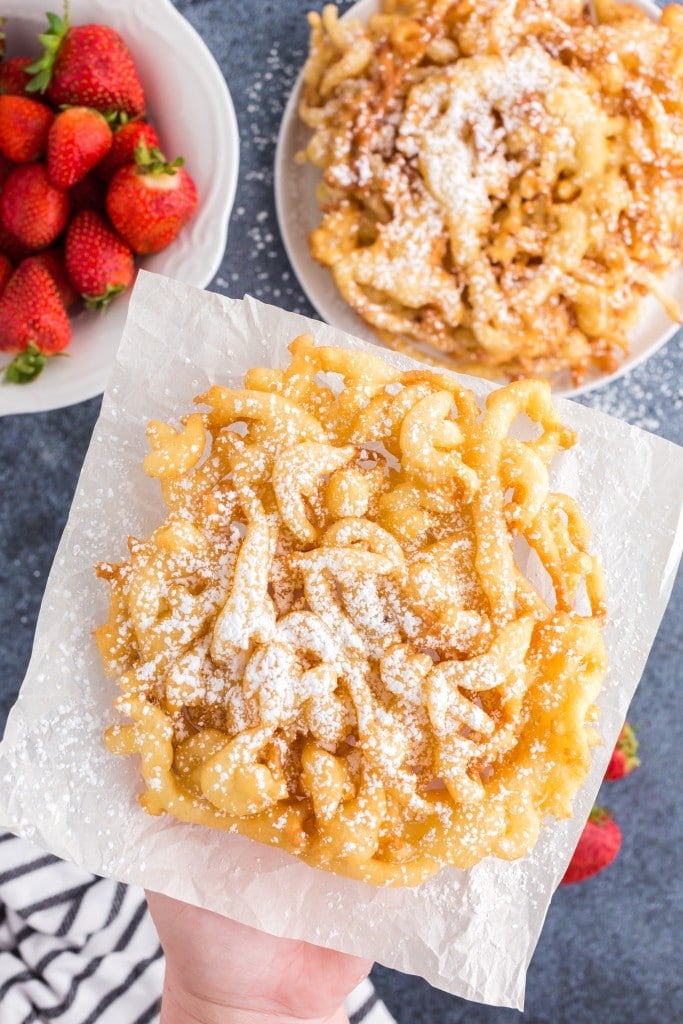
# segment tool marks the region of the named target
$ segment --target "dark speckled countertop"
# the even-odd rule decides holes
[[[683,904],[683,815],[677,782],[683,775],[683,695],[681,691],[683,656],[683,590],[680,574],[629,716],[638,727],[643,766],[619,784],[604,785],[604,802],[612,808],[624,831],[624,847],[614,866],[589,882],[557,891],[529,972],[525,1013],[480,1006],[441,993],[420,980],[378,967],[373,975],[379,992],[400,1024],[506,1024],[522,1017],[527,1024],[675,1024],[683,1019],[683,974],[681,967]],[[273,165],[276,137],[284,104],[304,57],[307,43],[306,0],[229,0],[175,0],[176,6],[206,40],[229,83],[239,123],[241,151],[240,175],[225,257],[210,289],[235,297],[248,294],[314,316],[290,268],[279,237],[273,198]],[[0,726],[14,700],[27,666],[42,593],[99,409],[99,398],[63,410],[0,419]],[[620,380],[586,395],[583,402],[681,444],[683,440],[683,353],[680,333],[651,359]]]

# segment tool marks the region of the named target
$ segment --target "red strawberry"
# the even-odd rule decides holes
[[[48,246],[56,239],[66,225],[69,213],[69,198],[65,191],[54,187],[50,181],[46,167],[39,163],[16,166],[9,175],[0,198],[0,224],[22,243],[32,249],[40,249]]]
[[[110,26],[99,24],[69,26],[68,10],[63,20],[53,14],[47,14],[48,31],[39,37],[45,48],[43,56],[28,66],[33,76],[28,88],[32,92],[46,93],[54,106],[89,106],[101,111],[121,111],[133,117],[142,115],[145,108],[144,92],[131,54],[122,37]]]
[[[622,837],[620,828],[609,812],[601,808],[594,807],[584,828],[561,883],[565,885],[584,880],[606,868],[616,857],[621,847]]]
[[[12,162],[0,154],[0,192],[15,165]]]
[[[0,94],[23,96],[31,76],[25,69],[32,63],[34,58],[26,56],[16,56],[7,59],[0,64]]]
[[[5,254],[0,253],[0,295],[1,295],[14,271],[14,266]]]
[[[130,249],[114,232],[103,217],[93,210],[84,210],[76,215],[71,222],[66,235],[65,250],[66,267],[72,284],[85,300],[87,308],[105,307],[114,297],[132,284],[135,272],[133,255]]]
[[[74,106],[66,109],[57,114],[50,128],[47,138],[47,168],[52,183],[59,188],[66,189],[76,184],[106,155],[112,144],[112,133],[109,123],[101,113],[89,107]]]
[[[605,774],[605,780],[615,780],[623,777],[631,772],[641,764],[637,755],[639,744],[633,728],[626,722],[621,731],[613,752]]]
[[[25,96],[7,95],[0,95],[0,153],[8,159],[16,163],[27,163],[38,159],[45,151],[49,130],[55,115],[45,104]]]
[[[79,301],[79,295],[70,281],[66,268],[64,252],[60,247],[53,247],[36,252],[31,258],[43,265],[51,275],[57,287],[64,309],[69,310]]]
[[[55,284],[50,274],[37,260],[29,257],[19,265],[10,279],[0,299],[0,349],[22,353],[32,348],[43,356],[55,354],[65,348],[71,338],[71,324],[62,304]],[[34,377],[41,370],[45,360],[35,359],[40,365],[35,368]],[[9,371],[9,379],[14,380],[17,367],[15,363],[14,372]],[[24,366],[22,372],[27,372]]]
[[[13,235],[3,227],[2,223],[0,223],[0,252],[9,258],[15,265],[32,253],[32,249],[21,242]]]
[[[150,123],[142,120],[124,122],[115,132],[111,148],[108,153],[98,165],[96,171],[98,175],[105,181],[109,181],[117,169],[127,163],[135,163],[135,154],[138,143],[142,140],[150,150],[159,147],[159,140],[155,129]]]
[[[70,198],[72,212],[77,212],[84,209],[95,209],[104,215],[105,209],[106,185],[94,171],[88,173],[67,191]]]
[[[114,227],[135,253],[144,254],[156,253],[172,242],[182,228],[192,216],[197,206],[197,191],[193,180],[182,166],[182,157],[170,164],[157,148],[149,150],[143,142],[136,148],[136,163],[124,165],[116,172],[109,185],[106,201],[107,213]]]

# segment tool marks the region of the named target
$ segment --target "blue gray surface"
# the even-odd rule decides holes
[[[679,689],[683,659],[683,589],[680,574],[629,716],[638,727],[643,764],[628,780],[603,786],[602,802],[612,808],[624,831],[624,848],[613,866],[591,881],[557,891],[529,972],[525,1013],[476,1005],[441,993],[420,980],[377,967],[374,976],[378,989],[400,1024],[505,1024],[522,1019],[529,1024],[676,1024],[683,1019],[682,935],[683,907],[683,815],[678,784],[683,774],[683,697]],[[246,292],[294,311],[315,315],[300,290],[281,245],[274,209],[272,171],[276,136],[284,104],[306,52],[306,0],[229,0],[175,0],[176,5],[206,40],[229,83],[238,117],[242,155],[238,188],[225,259],[210,288],[238,298]],[[14,699],[28,662],[41,596],[99,408],[98,398],[60,411],[0,419],[0,727]],[[648,362],[621,380],[585,396],[584,402],[681,444],[683,440],[683,353],[680,334]]]

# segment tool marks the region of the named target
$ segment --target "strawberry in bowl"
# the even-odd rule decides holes
[[[63,19],[51,13],[47,14],[49,29],[39,37],[45,48],[44,53],[25,69],[33,76],[27,87],[28,91],[44,93],[52,106],[57,108],[83,105],[102,111],[118,111],[132,117],[142,116],[145,112],[145,95],[132,54],[120,34],[109,25],[93,24],[74,26],[70,25],[69,4],[65,1],[65,13]]]
[[[178,125],[175,83],[167,88],[175,110],[158,89],[167,65],[150,35],[133,28],[138,16],[148,24],[150,0],[112,6],[97,2],[73,5],[84,24],[76,24],[66,3],[63,17],[42,11],[28,14],[31,5],[8,0],[3,7],[7,51],[0,63],[0,204],[20,161],[42,169],[30,173],[31,208],[24,212],[16,196],[20,189],[11,181],[5,226],[0,215],[0,253],[10,272],[0,276],[0,291],[23,261],[51,248],[79,301],[67,310],[72,334],[65,348],[69,360],[36,359],[34,373],[15,373],[11,364],[0,365],[7,381],[33,382],[39,399],[14,401],[6,388],[0,389],[0,412],[59,407],[72,401],[71,393],[85,398],[100,391],[125,319],[127,296],[139,265],[204,286],[211,278],[223,253],[233,186],[222,195],[215,193],[208,166],[195,175],[192,154],[200,149],[192,118]],[[146,233],[154,238],[153,244],[126,239],[111,220],[106,196],[118,172],[136,167],[141,143],[154,155],[153,177],[164,181],[164,187],[152,190],[165,198],[146,212]],[[64,256],[71,223],[84,210],[94,211],[103,219],[109,245],[92,246],[89,268],[81,254],[75,279]],[[46,394],[63,381],[81,352],[97,366],[97,379],[67,386],[66,400]],[[153,9],[172,51],[181,44],[163,18],[192,32],[167,0],[156,0]],[[0,333],[0,350],[14,358],[41,345],[39,337],[18,349],[17,336]],[[116,251],[122,266],[133,260],[133,275],[120,270],[108,281],[109,268],[101,253]],[[87,337],[106,337],[107,353],[85,352],[81,341]],[[42,233],[34,225],[33,207],[52,210],[50,222]],[[188,139],[189,170],[174,147],[185,133]],[[203,74],[203,67],[183,38],[183,58]],[[177,241],[190,221],[198,217],[197,237]],[[25,141],[15,125],[23,121],[32,124],[32,136]],[[85,285],[105,283],[101,292],[83,289]],[[183,189],[165,183],[176,176]],[[49,366],[49,383],[44,386],[44,367]],[[221,75],[223,101],[229,96]],[[3,105],[8,126],[3,137]],[[91,312],[92,308],[106,308],[106,314]],[[162,145],[173,158],[161,157]],[[217,138],[224,141],[225,131],[217,130]],[[195,48],[204,44],[194,35]],[[236,166],[225,168],[235,177]],[[12,226],[21,225],[19,237]]]
[[[134,254],[157,253],[171,244],[197,208],[197,187],[179,158],[169,163],[155,145],[150,151],[144,140],[146,106],[145,91],[133,57],[121,34],[106,23],[71,24],[68,1],[62,18],[48,12],[48,28],[36,39],[45,49],[31,63],[22,62],[23,95],[0,95],[0,151],[8,165],[0,199],[0,227],[9,240],[0,250],[7,259],[18,261],[8,282],[10,298],[26,276],[24,263],[38,252],[63,240],[67,256],[64,265],[67,278],[88,309],[102,308],[134,282]],[[72,333],[65,307],[60,322],[58,347],[40,328],[30,302],[14,303],[11,317],[0,320],[0,349],[15,355],[4,371],[6,381],[28,384],[42,372],[50,355],[67,347]],[[131,124],[142,126],[139,141],[132,153],[118,145],[119,164],[107,182],[108,169],[99,177],[104,183],[101,194],[83,202],[83,189],[71,193],[109,154],[119,130],[129,133]],[[54,302],[60,300],[57,288],[46,301],[55,320]],[[31,275],[49,273],[45,266]]]

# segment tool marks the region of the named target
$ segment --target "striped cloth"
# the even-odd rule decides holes
[[[141,889],[94,876],[7,832],[0,832],[0,1022],[9,1024],[158,1024],[164,967],[162,950]],[[351,1024],[394,1024],[393,1019],[376,994],[371,981],[367,978],[350,995],[346,1005]]]

